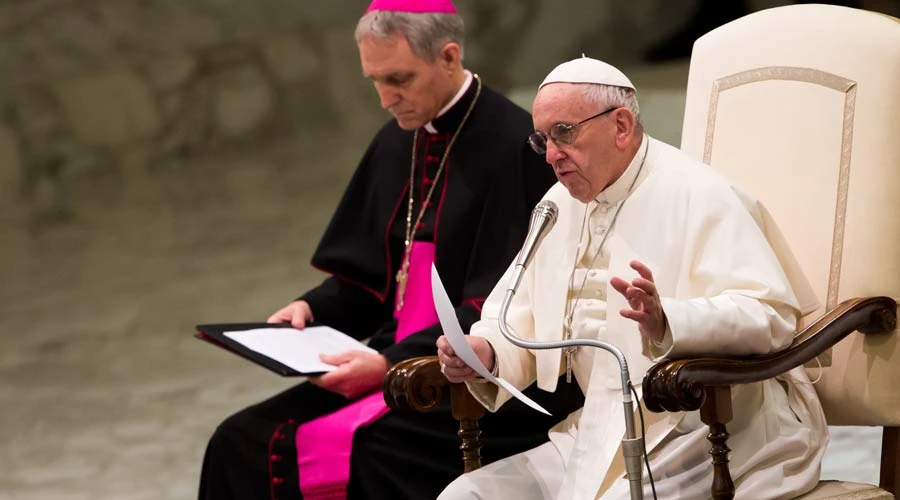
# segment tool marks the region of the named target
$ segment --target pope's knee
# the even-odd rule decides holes
[[[466,476],[460,476],[446,487],[438,497],[437,500],[483,500],[481,496],[473,490],[472,485]]]

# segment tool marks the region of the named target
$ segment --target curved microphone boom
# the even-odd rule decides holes
[[[516,290],[520,284],[524,275],[524,271],[533,259],[537,249],[543,239],[553,226],[556,224],[558,209],[555,203],[549,200],[543,200],[536,206],[532,212],[529,226],[529,230],[522,248],[519,253],[515,264],[514,273],[510,282],[510,290]]]
[[[626,430],[622,445],[627,477],[629,481],[632,500],[643,500],[642,473],[643,436],[637,438],[634,426],[634,413],[630,378],[626,359],[620,349],[608,343],[590,339],[581,339],[546,342],[527,341],[516,336],[505,320],[513,298],[524,276],[525,271],[533,259],[541,242],[557,221],[558,209],[556,204],[549,200],[543,200],[533,209],[528,233],[516,261],[507,291],[499,311],[498,323],[500,331],[507,340],[518,347],[529,349],[555,349],[579,346],[595,347],[608,351],[616,357],[620,367]]]

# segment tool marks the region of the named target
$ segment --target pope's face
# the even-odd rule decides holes
[[[585,203],[597,197],[601,191],[611,184],[622,174],[628,162],[622,163],[620,122],[624,113],[631,114],[626,108],[619,108],[584,123],[574,129],[570,144],[561,144],[552,139],[551,127],[559,123],[572,125],[607,109],[596,103],[588,101],[583,95],[581,86],[563,83],[555,83],[542,87],[535,97],[532,114],[535,131],[550,135],[551,139],[547,141],[545,159],[553,169],[558,179],[568,190],[571,196]]]
[[[458,45],[451,43],[446,44],[437,58],[433,62],[416,56],[412,51],[407,39],[399,34],[395,34],[386,39],[371,36],[365,37],[358,44],[363,74],[372,81],[379,96],[382,107],[390,112],[396,119],[400,127],[405,130],[413,130],[423,126],[434,118],[440,110],[453,96],[457,90],[454,86],[453,71],[458,64]]]

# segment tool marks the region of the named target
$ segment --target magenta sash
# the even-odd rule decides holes
[[[300,488],[305,500],[346,500],[346,487],[349,480],[351,444],[356,428],[370,424],[388,412],[380,389],[334,412],[299,426],[295,438],[297,454]],[[434,261],[435,245],[429,242],[413,242],[411,251],[407,285],[402,310],[394,314],[399,324],[395,336],[396,343],[413,333],[439,322],[431,290],[431,266]]]

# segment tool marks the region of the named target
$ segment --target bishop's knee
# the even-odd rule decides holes
[[[245,414],[245,410],[234,414],[221,421],[214,431],[209,440],[209,447],[219,448],[232,446],[250,428],[252,428],[251,419]]]

